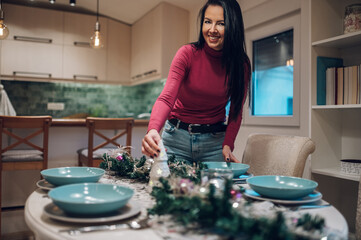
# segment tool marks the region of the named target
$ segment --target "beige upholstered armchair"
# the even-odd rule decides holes
[[[361,177],[360,179],[358,193],[357,208],[356,217],[356,221],[355,232],[356,238],[357,240],[361,240]]]
[[[263,134],[251,134],[248,138],[243,156],[243,163],[249,164],[250,168],[249,172],[255,175],[282,175],[287,176],[302,177],[306,161],[309,155],[315,151],[315,144],[309,137],[294,136]]]

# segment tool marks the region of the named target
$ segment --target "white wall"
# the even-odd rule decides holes
[[[256,6],[252,4],[247,4],[247,10],[243,11],[246,32],[245,35],[247,40],[247,32],[256,28],[262,29],[268,27],[267,24],[294,13],[298,11],[301,16],[300,53],[300,87],[299,91],[300,95],[300,125],[295,127],[277,126],[263,126],[242,125],[236,140],[235,146],[238,146],[234,152],[237,157],[241,159],[246,144],[247,136],[252,133],[264,133],[288,135],[310,136],[309,115],[310,117],[310,106],[309,65],[307,59],[309,59],[309,38],[308,23],[309,19],[307,10],[306,1],[290,0],[270,0],[266,1],[259,1],[259,4]],[[311,177],[310,166],[310,158],[305,167],[304,177],[309,178]],[[244,0],[242,3],[250,2],[245,0]]]

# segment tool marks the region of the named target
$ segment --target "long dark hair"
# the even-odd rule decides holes
[[[249,59],[246,53],[243,19],[241,9],[236,0],[208,0],[206,4],[200,9],[199,16],[200,28],[199,37],[197,42],[191,43],[198,49],[203,48],[205,41],[202,32],[202,27],[206,9],[211,5],[221,6],[223,10],[225,26],[224,43],[222,51],[222,63],[226,70],[226,79],[228,76],[227,89],[227,94],[232,104],[230,119],[232,120],[236,120],[242,108],[243,101],[248,92],[249,81],[251,72],[251,68]]]

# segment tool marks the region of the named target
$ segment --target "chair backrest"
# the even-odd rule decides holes
[[[0,130],[1,134],[0,141],[0,151],[1,149],[0,159],[2,167],[2,170],[18,170],[41,169],[46,169],[48,164],[48,148],[49,128],[51,124],[52,118],[51,116],[0,116]],[[22,136],[22,134],[16,134],[17,129],[29,129],[30,133],[27,132],[26,136]],[[42,136],[41,144],[37,143],[34,143],[34,137]],[[17,148],[25,146],[27,150],[21,150]],[[3,139],[7,139],[9,144],[4,144]]]
[[[302,177],[306,161],[309,155],[315,151],[315,144],[309,137],[294,136],[263,134],[252,134],[248,137],[243,157],[243,163],[249,164],[250,168],[249,172],[255,175],[282,175],[287,176]]]
[[[357,208],[356,217],[355,232],[356,238],[357,240],[361,240],[361,176],[360,178],[358,191]]]
[[[117,141],[121,136],[126,136],[125,147],[129,147],[127,152],[131,153],[131,148],[132,130],[134,122],[134,118],[105,118],[87,117],[86,120],[86,125],[89,129],[88,140],[88,162],[89,166],[92,166],[92,160],[93,152],[106,146],[110,144],[115,147],[122,146]],[[109,137],[104,134],[103,130],[115,130],[114,135]],[[97,136],[105,141],[103,141],[94,147],[95,140],[95,136]]]

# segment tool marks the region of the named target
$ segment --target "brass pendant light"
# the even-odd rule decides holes
[[[9,30],[4,22],[4,13],[2,9],[2,0],[0,0],[0,40],[6,39],[7,38],[9,34]]]
[[[90,39],[90,46],[95,49],[98,49],[103,47],[103,42],[102,37],[100,33],[99,13],[99,0],[97,0],[97,5],[96,20],[95,29],[94,33]]]

